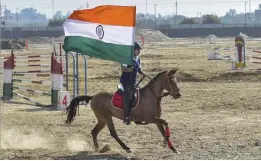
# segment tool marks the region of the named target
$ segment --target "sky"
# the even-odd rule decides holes
[[[219,16],[223,16],[230,8],[238,10],[236,13],[245,12],[245,1],[247,2],[246,7],[248,13],[249,11],[249,0],[177,0],[178,4],[177,13],[190,17],[195,17],[206,14],[215,14]],[[86,8],[88,1],[89,8],[93,8],[97,6],[106,4],[113,5],[136,5],[137,13],[140,12],[146,13],[146,0],[54,0],[54,11],[61,10],[65,15],[69,11],[78,10],[76,9],[82,7]],[[9,10],[10,8],[12,12],[16,12],[17,7],[19,12],[22,8],[31,7],[36,8],[38,12],[46,14],[49,19],[52,15],[52,0],[0,0],[2,5],[6,5]],[[176,10],[175,4],[176,0],[147,0],[147,13],[154,13],[155,9],[154,4],[156,4],[156,12],[162,14],[160,15],[175,14]],[[251,0],[251,12],[258,8],[258,5],[261,4],[261,0]]]

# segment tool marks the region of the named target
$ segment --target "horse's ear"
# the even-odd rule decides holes
[[[172,76],[173,75],[177,72],[178,68],[174,68],[168,72],[168,76]]]
[[[178,68],[173,68],[173,74],[175,74],[177,72]]]
[[[169,78],[172,74],[172,70],[168,71],[168,73]]]

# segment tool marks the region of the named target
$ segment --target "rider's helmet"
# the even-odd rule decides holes
[[[134,45],[134,51],[136,49],[141,50],[142,50],[142,49],[139,43],[137,42],[135,42]]]

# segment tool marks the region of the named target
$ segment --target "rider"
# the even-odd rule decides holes
[[[121,65],[122,69],[122,74],[120,80],[124,90],[124,123],[128,125],[131,124],[130,121],[130,111],[132,107],[132,97],[134,97],[134,87],[136,83],[136,81],[137,73],[145,75],[141,69],[141,65],[139,56],[141,48],[140,44],[136,42],[134,44],[134,52],[133,65],[129,65],[123,64]]]

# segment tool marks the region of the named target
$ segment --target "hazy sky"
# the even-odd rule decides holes
[[[197,13],[201,12],[201,14],[209,14],[214,13],[218,15],[223,15],[231,8],[236,9],[238,13],[241,12],[245,12],[245,1],[249,2],[249,0],[178,0],[178,14],[182,14],[190,17],[192,16],[196,17]],[[146,12],[146,0],[58,0],[54,0],[54,7],[55,11],[59,10],[64,13],[75,10],[81,6],[86,7],[87,1],[88,1],[90,8],[100,5],[108,4],[117,5],[136,5],[137,9],[137,12]],[[52,0],[1,0],[2,5],[5,5],[14,12],[16,12],[16,8],[20,8],[18,10],[22,8],[28,7],[32,7],[36,8],[40,12],[45,14],[49,17],[53,16],[52,15]],[[162,15],[169,14],[174,14],[176,9],[175,4],[175,0],[147,0],[148,6],[148,13],[154,13],[154,4],[158,4],[157,7],[157,13],[161,13]],[[261,0],[251,0],[251,12],[258,8],[258,4],[261,4]],[[247,3],[247,13],[249,10],[249,3]]]

